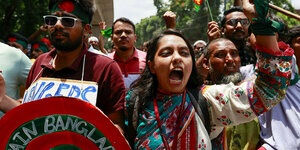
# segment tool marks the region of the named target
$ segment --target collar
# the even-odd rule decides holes
[[[171,97],[169,98],[176,96],[177,97],[182,95],[183,93],[184,92],[179,93],[175,93],[167,92],[157,88],[157,95],[156,96],[157,100],[161,101],[164,97]]]
[[[52,66],[54,58],[57,54],[55,47],[54,49],[53,49],[49,52],[45,58],[45,60],[41,63],[41,67],[43,68],[45,67],[50,69],[54,69],[53,64]],[[71,66],[67,67],[68,68],[69,68],[76,71],[77,70],[81,67],[81,65],[80,67],[84,54],[86,54],[88,50],[86,44],[84,44],[84,49],[79,55],[76,59]]]
[[[137,51],[136,47],[134,47],[134,50],[133,55],[125,62],[128,62],[133,59],[138,59],[139,58],[138,53],[138,49]],[[114,52],[113,57],[114,60],[118,60],[118,61],[126,63],[121,59],[121,58],[117,56],[116,52]]]

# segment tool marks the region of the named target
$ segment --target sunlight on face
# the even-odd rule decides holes
[[[154,62],[149,62],[151,73],[156,74],[158,81],[158,88],[166,92],[177,93],[183,92],[186,86],[192,71],[192,57],[188,47],[184,40],[181,37],[173,35],[166,35],[160,39],[157,50],[154,57]]]

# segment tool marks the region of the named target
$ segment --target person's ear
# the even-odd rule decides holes
[[[221,34],[224,35],[226,29],[223,27],[221,27]]]
[[[207,58],[203,58],[203,61],[202,65],[203,63],[203,68],[207,70],[209,70],[209,62]]]
[[[150,72],[153,74],[155,74],[154,62],[150,61],[147,62],[150,69]]]
[[[91,32],[91,25],[89,24],[85,24],[84,27],[84,36],[87,37],[88,37],[88,36]]]

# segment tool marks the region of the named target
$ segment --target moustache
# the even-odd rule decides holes
[[[234,63],[224,63],[224,67],[231,66],[235,67],[236,65],[236,63],[232,62]]]
[[[69,37],[69,33],[65,32],[61,30],[55,29],[55,31],[50,34],[52,38],[53,37],[54,37],[55,34],[59,33],[63,35],[64,36]]]
[[[233,34],[236,34],[240,32],[241,33],[245,34],[246,33],[242,30],[238,29],[234,31]]]

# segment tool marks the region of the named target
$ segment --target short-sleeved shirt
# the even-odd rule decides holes
[[[30,69],[32,65],[32,64],[29,58],[19,49],[12,47],[0,42],[0,70],[5,81],[6,85],[6,94],[10,97],[14,99],[19,99],[20,97],[19,85],[25,86],[26,80]],[[5,114],[4,113],[0,111],[0,115],[1,117]]]
[[[109,54],[109,57],[117,62],[122,72],[124,78],[125,86],[128,89],[131,83],[137,79],[140,75],[144,69],[146,65],[146,52],[141,51],[135,48],[134,51],[133,55],[125,62],[121,59],[119,58],[115,52]]]
[[[120,70],[117,63],[106,56],[101,55],[90,52],[85,48],[76,59],[71,66],[62,69],[57,71],[52,65],[53,63],[53,59],[56,55],[56,51],[55,49],[38,57],[29,73],[26,84],[26,89],[36,80],[35,78],[45,77],[66,79],[81,80],[82,76],[83,66],[83,59],[85,54],[86,56],[83,81],[87,81],[98,82],[98,90],[96,106],[100,109],[107,115],[113,112],[125,109],[124,108],[124,104],[125,90],[124,81]]]

